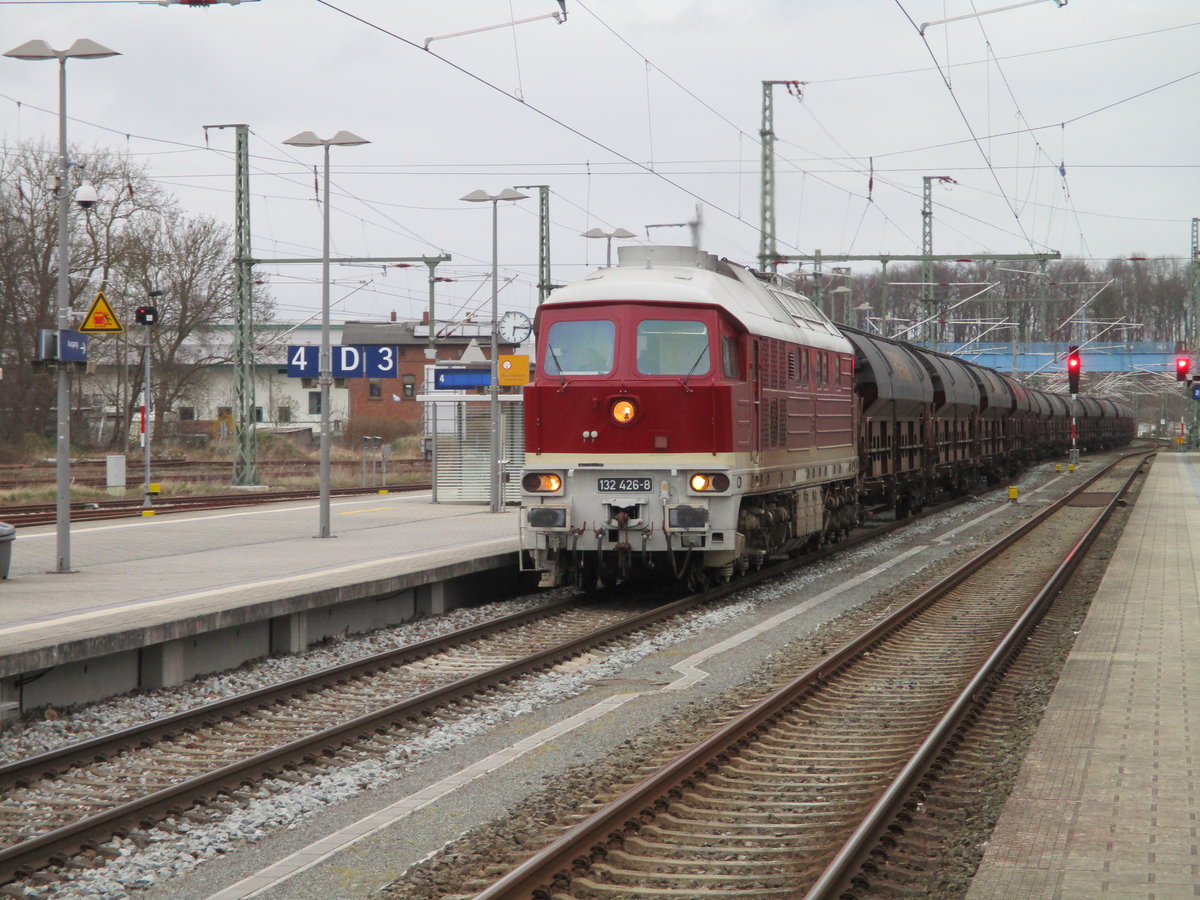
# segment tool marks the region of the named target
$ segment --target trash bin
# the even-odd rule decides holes
[[[0,580],[7,579],[10,567],[12,543],[15,539],[15,526],[6,523],[0,522]]]

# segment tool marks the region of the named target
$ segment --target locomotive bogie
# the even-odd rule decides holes
[[[542,466],[526,471],[522,486],[549,475],[562,479],[559,491],[523,492],[521,544],[545,586],[626,580],[644,574],[691,580],[719,581],[761,564],[765,560],[809,543],[844,534],[858,522],[853,458],[805,468],[762,469],[735,457],[724,460],[698,454],[672,458],[672,468],[614,468],[612,459],[604,463],[575,459],[569,467]]]

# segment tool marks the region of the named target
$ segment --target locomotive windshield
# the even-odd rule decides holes
[[[645,320],[639,323],[637,331],[637,369],[641,374],[690,376],[707,374],[710,369],[709,342],[707,328],[703,322],[672,320]]]
[[[562,321],[554,323],[549,330],[544,358],[542,362],[544,371],[551,375],[599,375],[609,373],[613,368],[615,333],[614,323],[607,320],[592,320],[588,321]]]

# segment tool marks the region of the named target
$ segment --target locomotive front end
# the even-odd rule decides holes
[[[738,502],[730,490],[733,482],[728,472],[713,466],[710,460],[708,466],[679,469],[645,464],[619,468],[608,462],[582,462],[568,469],[527,471],[522,480],[524,542],[533,554],[544,586],[574,583],[586,589],[641,575],[696,582],[704,573],[731,567],[741,551],[736,525]]]
[[[749,271],[690,247],[623,247],[618,268],[605,268],[553,294],[539,309],[536,333],[537,359],[533,381],[525,389],[525,467],[522,481],[521,564],[540,571],[544,587],[574,583],[586,589],[646,574],[697,588],[730,578],[772,556],[846,530],[855,518],[852,378],[853,362],[848,341],[805,299],[767,287]]]
[[[526,468],[522,480],[522,537],[545,586],[574,582],[586,588],[632,577],[638,570],[682,579],[691,565],[698,569],[728,564],[736,554],[735,458],[729,452],[731,385],[722,385],[710,361],[735,349],[720,350],[722,333],[730,328],[716,309],[641,303],[547,306],[539,320],[546,341],[533,384],[526,388]]]

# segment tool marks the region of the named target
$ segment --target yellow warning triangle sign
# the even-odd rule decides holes
[[[103,291],[100,291],[77,330],[81,333],[124,333],[123,327],[105,298]]]

